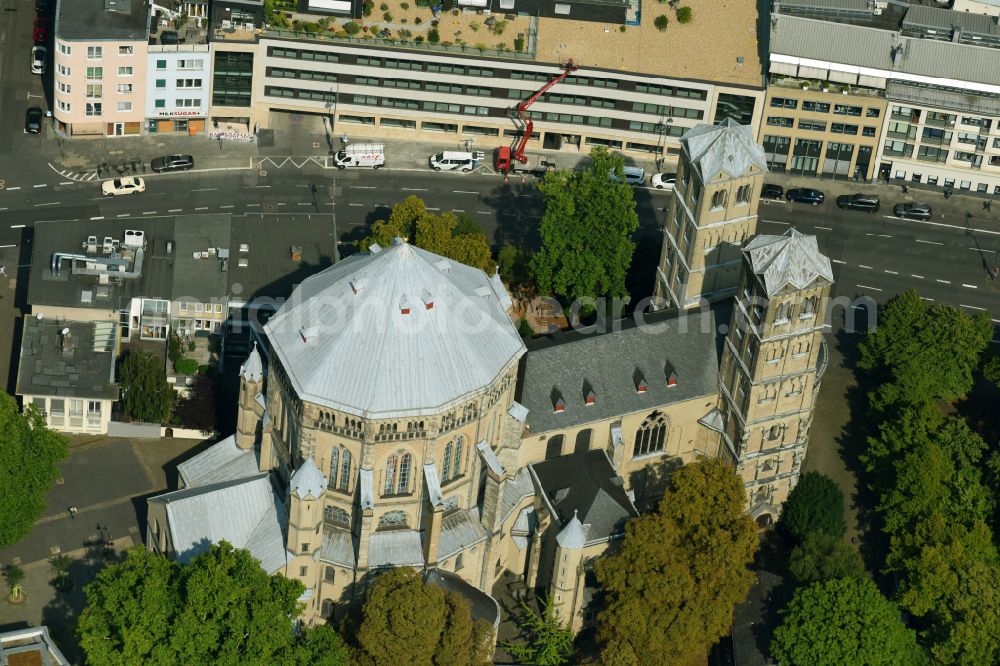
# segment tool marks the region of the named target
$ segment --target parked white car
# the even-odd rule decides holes
[[[673,190],[676,182],[676,173],[657,173],[651,177],[651,186],[657,189]]]
[[[143,179],[136,177],[123,177],[102,182],[102,191],[105,196],[115,196],[131,194],[137,192],[145,192],[145,185]]]
[[[46,47],[37,45],[32,47],[31,52],[31,73],[40,75],[45,74],[46,68],[46,61],[47,51]]]

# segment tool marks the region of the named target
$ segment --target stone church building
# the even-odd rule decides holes
[[[499,278],[399,241],[344,260],[304,281],[264,328],[265,342],[242,365],[237,433],[178,466],[182,489],[149,499],[147,547],[184,561],[223,538],[254,553],[266,570],[303,581],[303,622],[324,622],[360,599],[367,571],[405,565],[423,571],[428,581],[460,592],[472,601],[474,614],[496,624],[499,612],[491,594],[500,583],[515,591],[536,589],[551,596],[561,617],[576,631],[593,619],[591,563],[622,538],[625,521],[654,506],[672,469],[704,456],[727,459],[743,478],[749,514],[763,527],[771,523],[798,477],[826,355],[822,332],[833,271],[812,237],[791,230],[782,236],[755,236],[757,205],[766,167],[763,153],[747,128],[729,122],[696,127],[686,134],[655,287],[661,310],[606,334],[575,332],[523,343],[509,315],[511,300]]]

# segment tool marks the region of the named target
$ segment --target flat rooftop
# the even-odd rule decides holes
[[[116,341],[116,323],[107,321],[85,322],[63,321],[47,318],[25,317],[16,394],[24,395],[59,396],[94,399],[118,399],[118,387],[113,381]]]
[[[58,39],[89,41],[113,40],[130,41],[146,41],[148,33],[149,0],[59,0],[55,25],[55,34]]]
[[[656,0],[641,0],[641,26],[626,26],[623,33],[620,25],[551,18],[539,18],[536,61],[557,63],[573,57],[578,66],[642,73],[659,76],[758,87],[762,87],[762,72],[758,41],[758,15],[756,3],[747,1],[680,3],[692,7],[694,18],[687,24],[678,23],[674,10]],[[666,15],[670,22],[665,32],[660,32],[653,23],[659,15]]]

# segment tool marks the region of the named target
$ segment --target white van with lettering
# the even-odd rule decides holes
[[[385,165],[384,144],[364,143],[351,144],[334,154],[333,159],[334,165],[339,169],[360,167],[377,169]]]
[[[475,168],[476,162],[474,154],[470,152],[444,151],[431,156],[428,159],[429,166],[436,171],[445,171],[458,170],[464,172],[469,172]]]

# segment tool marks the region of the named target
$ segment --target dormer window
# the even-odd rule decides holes
[[[314,326],[309,327],[302,327],[299,331],[300,336],[304,344],[311,344],[315,339],[318,334],[318,327]]]
[[[434,300],[432,295],[429,291],[425,289],[421,295],[421,299],[425,306],[425,310],[431,310],[434,306]]]
[[[350,281],[350,285],[354,294],[358,294],[364,287],[363,281],[359,278],[356,278]]]
[[[407,296],[403,295],[399,302],[399,307],[401,315],[406,315],[410,314],[411,307]]]
[[[552,401],[553,405],[553,409],[554,413],[560,413],[565,411],[565,402],[563,398],[559,392],[554,389],[551,396]]]
[[[676,386],[678,382],[677,376],[675,372],[670,372],[667,377],[667,388],[671,388]]]
[[[596,402],[596,395],[592,389],[586,393],[584,397],[584,401],[586,406],[593,406]]]
[[[636,368],[633,374],[633,380],[636,392],[640,394],[647,392],[648,386],[644,376],[640,370]]]

